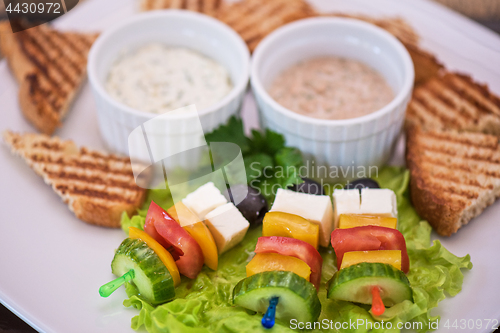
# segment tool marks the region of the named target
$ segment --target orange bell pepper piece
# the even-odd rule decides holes
[[[273,236],[289,237],[304,241],[310,244],[316,249],[318,249],[319,233],[319,225],[313,223],[308,220],[297,215],[281,212],[268,212],[263,219],[263,229],[262,234],[264,237]]]
[[[290,271],[302,277],[308,281],[310,281],[310,277],[311,271],[310,267],[303,261],[297,258],[274,253],[260,253],[255,255],[253,259],[247,264],[246,269],[247,277],[252,275],[266,271]]]

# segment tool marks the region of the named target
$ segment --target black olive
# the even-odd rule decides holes
[[[242,214],[249,222],[251,226],[261,224],[265,214],[268,212],[268,205],[265,199],[259,191],[251,187],[244,184],[240,184],[238,185],[232,186],[230,190],[231,195],[230,197],[228,189],[224,193],[224,195],[228,201],[235,202],[239,203],[235,205]],[[243,197],[246,193],[246,195],[243,199]]]
[[[360,190],[364,188],[376,188],[374,189],[380,188],[379,184],[374,180],[370,178],[361,178],[346,184],[344,188],[347,189],[358,189]]]
[[[298,185],[293,185],[289,187],[290,190],[303,193],[317,195],[325,195],[324,189],[321,185],[321,184],[315,181],[308,178],[301,178],[305,181],[304,182]]]

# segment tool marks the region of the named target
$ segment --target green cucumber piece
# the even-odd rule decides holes
[[[113,260],[111,264],[112,273],[120,277],[131,269],[134,270],[135,276],[132,281],[136,286],[143,297],[153,304],[158,304],[163,303],[175,297],[174,281],[168,270],[156,253],[142,240],[127,238],[121,244],[116,252]]]
[[[279,297],[278,304],[276,308],[276,318],[288,323],[292,319],[296,319],[301,322],[309,322],[318,320],[321,310],[321,306],[315,286],[303,278],[292,272],[286,271],[268,271],[256,274],[242,280],[236,285],[233,291],[233,302],[237,305],[261,313],[265,313],[269,305],[270,298]]]
[[[390,307],[405,300],[412,300],[412,291],[408,279],[404,273],[391,265],[380,263],[368,263],[364,262],[342,269],[335,273],[331,280],[327,283],[327,297],[329,298],[364,304],[372,304],[372,295],[371,291],[372,287],[377,286],[381,289],[380,294],[385,306]]]

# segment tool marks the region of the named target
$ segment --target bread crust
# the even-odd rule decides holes
[[[445,202],[433,194],[432,188],[426,186],[423,173],[419,166],[418,160],[420,159],[421,153],[418,144],[415,139],[420,130],[415,126],[410,126],[407,128],[406,155],[407,166],[410,171],[410,195],[412,203],[419,216],[428,221],[431,225],[440,235],[449,236],[459,229],[455,227],[459,218],[457,210],[452,208]]]
[[[86,53],[91,46],[83,46],[87,49],[80,56],[80,61],[71,65],[77,68],[78,74],[73,73],[69,74],[57,69],[60,65],[53,63],[49,58],[48,63],[42,63],[40,59],[47,61],[47,54],[52,46],[48,44],[34,44],[27,35],[36,36],[43,34],[42,41],[54,38],[54,33],[62,37],[66,33],[60,33],[45,27],[36,27],[16,34],[12,33],[9,24],[3,21],[0,25],[0,46],[7,60],[11,70],[19,84],[19,101],[23,115],[31,123],[41,132],[48,135],[52,135],[56,129],[62,125],[62,121],[70,108],[85,81],[86,73]],[[98,35],[92,34],[77,34],[82,38],[74,43],[80,43],[79,47],[94,40]],[[74,38],[75,34],[70,33],[64,42],[63,47],[68,46],[74,53],[78,51],[69,46]],[[58,72],[58,81],[51,77],[51,72]],[[60,85],[71,85],[69,89]],[[36,56],[31,53],[35,52]],[[20,41],[24,38],[24,42]]]
[[[28,59],[25,55],[21,50],[19,43],[17,43],[15,35],[12,31],[9,23],[6,21],[0,23],[0,47],[3,54],[8,61],[9,66],[17,81],[21,83],[27,75],[36,71],[36,67]]]
[[[61,122],[60,117],[58,117],[53,113],[46,109],[47,106],[42,101],[37,103],[37,97],[35,94],[36,89],[35,87],[37,79],[37,75],[33,73],[29,73],[20,83],[18,97],[22,112],[25,118],[29,121],[39,130],[44,134],[51,135],[57,128],[61,126]]]
[[[137,199],[136,203],[132,204],[118,204],[110,206],[99,205],[85,198],[79,198],[73,201],[69,207],[74,213],[76,217],[85,222],[95,225],[110,228],[119,228],[122,214],[124,211],[130,216],[137,214],[137,209],[141,207],[145,200],[146,196],[146,191],[145,189]]]
[[[437,77],[444,68],[443,64],[433,55],[425,51],[414,44],[403,43],[408,51],[412,59],[414,65],[415,73],[415,87],[423,84],[432,78]]]
[[[500,194],[500,154],[500,145],[497,137],[485,134],[453,131],[435,130],[425,130],[417,126],[409,124],[407,128],[406,155],[407,166],[410,171],[410,192],[412,203],[420,217],[428,221],[439,235],[450,236],[473,218],[479,215],[487,206],[491,205]],[[455,155],[445,146],[451,144],[459,146],[463,154],[456,153],[457,159],[450,158]],[[433,152],[445,157],[435,163],[436,158]],[[475,170],[473,166],[486,167],[488,171],[482,170]],[[460,173],[457,177],[449,176],[456,170]],[[432,148],[431,155],[427,155],[427,145]]]
[[[463,208],[452,207],[450,204],[434,195],[432,187],[427,186],[424,179],[417,168],[410,168],[410,194],[412,203],[419,216],[423,219],[428,221],[437,233],[443,236],[450,236],[457,231],[461,226],[459,222]]]

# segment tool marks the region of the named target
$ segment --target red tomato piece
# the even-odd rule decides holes
[[[318,289],[320,288],[322,265],[323,261],[321,256],[317,250],[310,244],[304,241],[287,237],[272,236],[270,237],[259,237],[255,250],[255,253],[274,253],[297,258],[305,262],[311,269],[310,282]]]
[[[178,249],[183,253],[176,262],[179,272],[189,278],[194,279],[202,269],[204,262],[203,254],[200,246],[178,223],[164,210],[155,203],[151,202],[146,219],[145,230],[148,234],[151,229],[151,225],[153,225],[157,236],[161,237],[164,243],[169,244],[176,249]],[[148,228],[146,231],[146,224],[148,224]],[[151,233],[150,236],[155,237]]]
[[[398,230],[384,227],[374,226],[363,226],[347,229],[335,229],[331,235],[331,243],[335,251],[337,258],[337,263],[338,269],[340,269],[343,257],[345,252],[358,251],[391,250],[401,250],[401,268],[403,272],[409,273],[409,258],[407,252],[406,243],[403,235]]]
[[[154,225],[155,217],[162,214],[157,208],[161,209],[157,204],[152,201],[148,210],[148,213],[146,218],[144,227],[144,231],[152,237],[159,243],[168,251],[170,252],[175,262],[184,254],[180,248],[175,246],[167,241],[161,236],[158,233]]]

